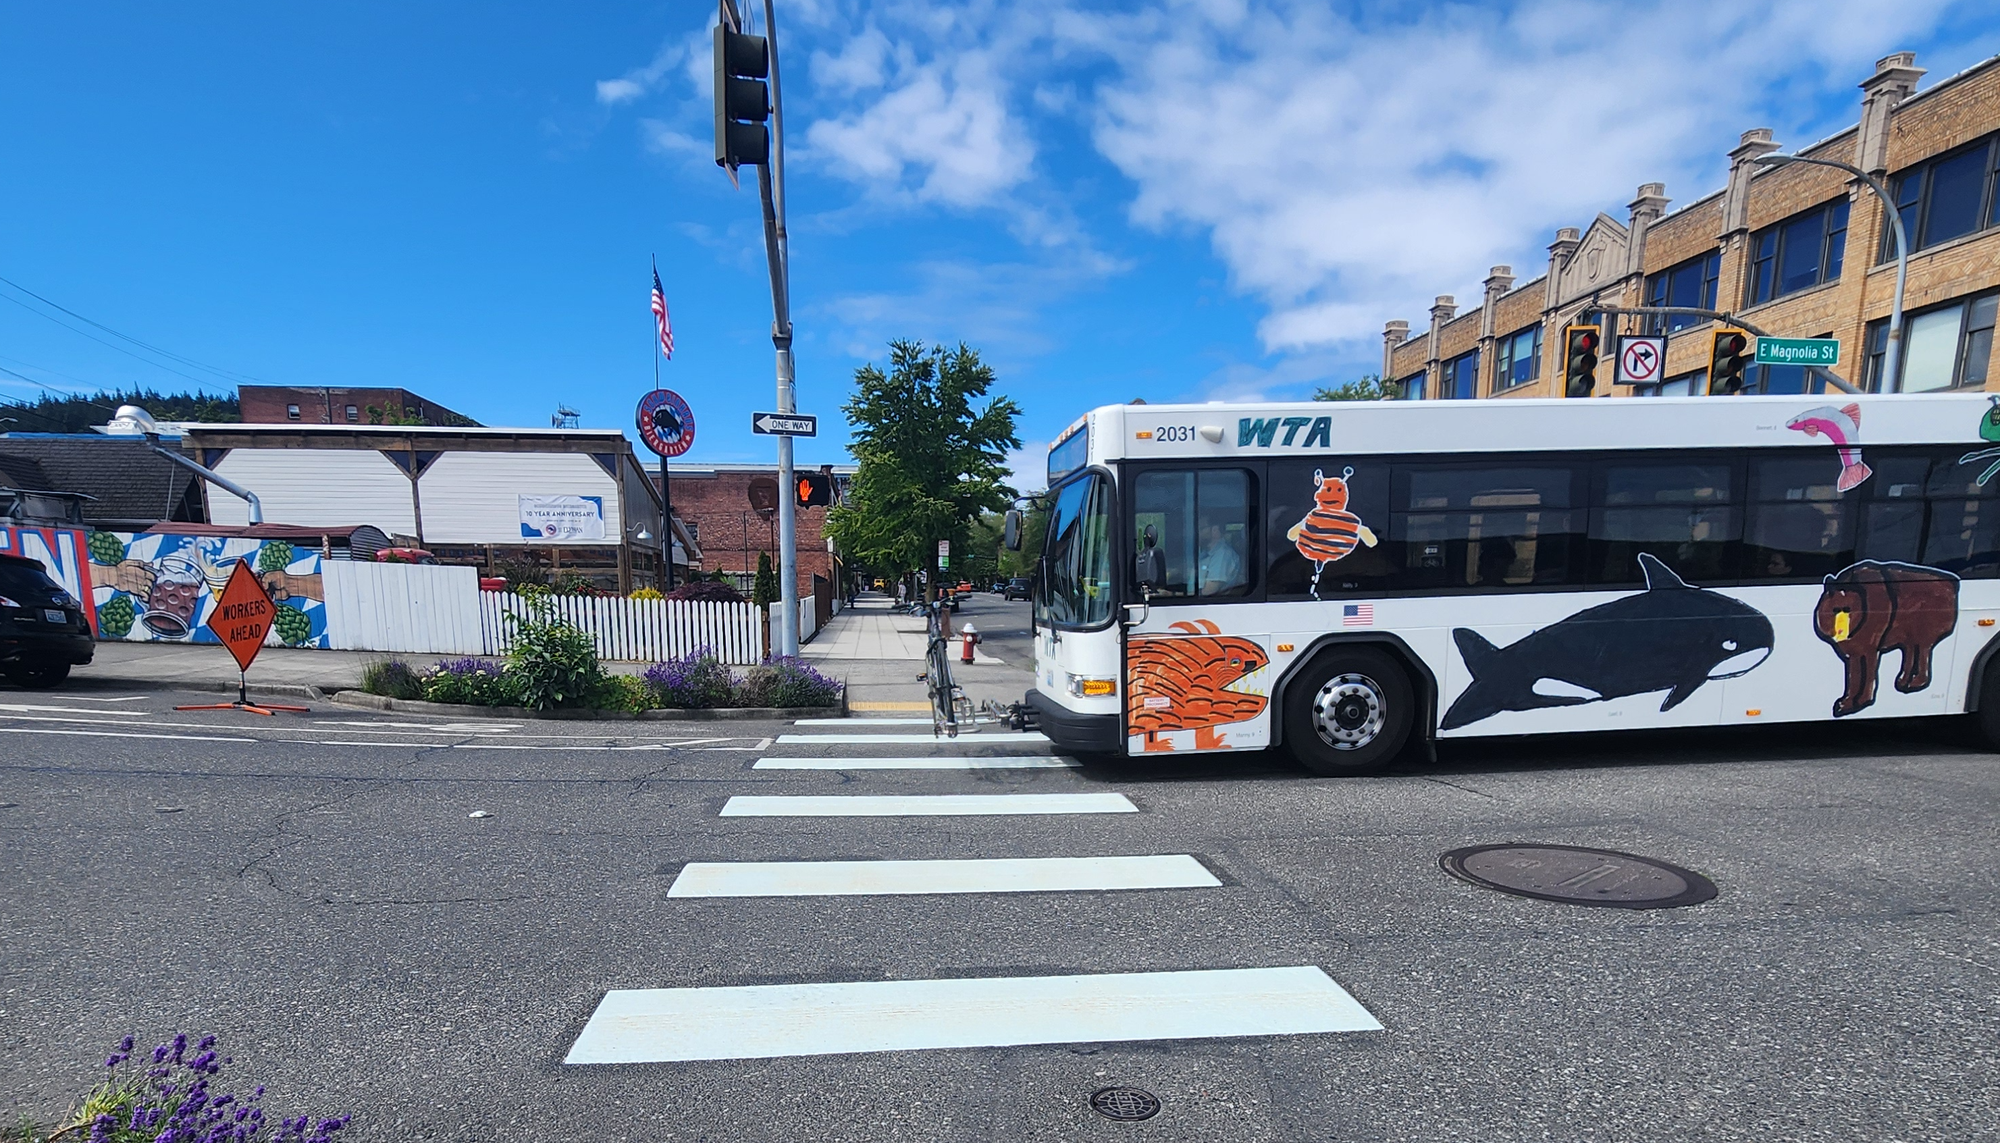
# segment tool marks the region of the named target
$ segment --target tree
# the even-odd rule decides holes
[[[1316,390],[1313,399],[1317,401],[1338,401],[1395,399],[1397,395],[1396,386],[1394,382],[1384,383],[1379,374],[1369,374],[1334,388],[1322,387]]]
[[[136,388],[129,390],[111,389],[87,396],[43,393],[33,402],[0,400],[0,431],[79,433],[109,421],[118,406],[129,404],[144,407],[155,420],[225,423],[240,421],[240,405],[234,395],[220,397],[191,391],[167,394],[150,389]]]
[[[752,590],[751,600],[759,609],[764,608],[781,598],[781,587],[771,561],[770,552],[760,552]]]
[[[1015,492],[1005,484],[1007,451],[1021,447],[1014,425],[1020,407],[1003,395],[974,408],[994,382],[993,370],[962,342],[955,349],[899,339],[891,343],[889,372],[870,364],[855,371],[856,392],[844,409],[853,431],[852,451],[859,463],[845,506],[830,511],[828,529],[844,552],[858,561],[899,574],[922,568],[932,570],[931,583],[937,585],[936,551],[938,540],[967,541],[969,526],[982,512],[1002,511],[1012,500]]]

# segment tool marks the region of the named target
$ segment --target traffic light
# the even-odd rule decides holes
[[[1713,337],[1708,389],[1709,395],[1734,395],[1742,392],[1745,384],[1745,372],[1751,359],[1750,340],[1744,331],[1726,327],[1717,330]]]
[[[833,503],[833,479],[831,475],[823,472],[802,472],[797,474],[796,483],[796,504],[801,507],[827,506]]]
[[[1590,397],[1595,386],[1595,373],[1601,336],[1600,330],[1595,325],[1572,325],[1565,328],[1564,337],[1564,364],[1563,369],[1564,395],[1568,397]]]
[[[767,39],[732,30],[733,20],[726,19],[714,29],[715,134],[716,162],[733,172],[739,165],[765,165],[769,158],[769,134],[764,124],[772,111],[766,81],[769,71]],[[733,5],[725,4],[725,14],[733,14]]]

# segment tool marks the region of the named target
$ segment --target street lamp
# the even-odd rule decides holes
[[[1865,183],[1883,202],[1885,213],[1892,227],[1897,246],[1897,272],[1885,353],[1883,376],[1884,391],[1891,391],[1890,386],[1901,387],[1900,366],[1902,355],[1903,305],[1908,265],[1907,234],[1895,201],[1880,181],[1856,166],[1840,161],[1775,153],[1761,156],[1753,161],[1759,165],[1774,167],[1795,163],[1824,166],[1840,170]]]

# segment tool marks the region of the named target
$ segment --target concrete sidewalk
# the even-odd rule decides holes
[[[835,615],[801,650],[801,656],[817,666],[819,660],[898,660],[922,663],[926,656],[927,624],[925,617],[893,611],[893,600],[873,593],[864,593],[856,604]],[[974,663],[1000,663],[975,646]],[[954,640],[953,653],[955,662],[960,650]]]

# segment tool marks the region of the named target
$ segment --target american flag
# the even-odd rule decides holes
[[[651,297],[651,310],[655,317],[661,349],[667,359],[671,360],[674,345],[667,305],[656,265],[653,270],[653,281]]]
[[[1343,604],[1342,613],[1342,623],[1344,627],[1372,627],[1374,620],[1373,603]]]

